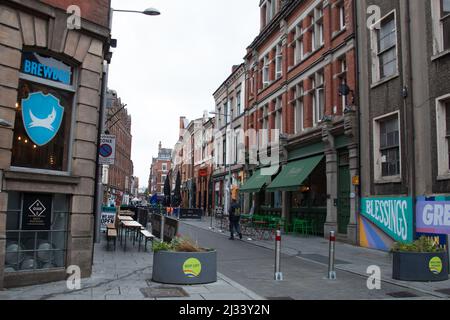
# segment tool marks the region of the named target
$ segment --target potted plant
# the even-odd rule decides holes
[[[395,243],[391,251],[393,254],[393,279],[408,281],[443,281],[448,280],[448,259],[446,249],[431,238],[423,236],[412,243]]]
[[[201,248],[188,239],[182,238],[174,238],[170,243],[164,242],[155,242],[153,246],[154,253],[153,258],[152,280],[159,283],[183,285],[192,285],[212,283],[217,281],[217,252],[212,249]]]

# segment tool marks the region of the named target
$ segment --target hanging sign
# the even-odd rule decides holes
[[[101,165],[114,165],[115,155],[116,136],[114,135],[108,135],[102,134],[101,136],[99,150],[99,160]]]
[[[22,230],[50,230],[51,226],[52,204],[52,195],[32,194],[25,194],[24,196],[22,216]]]

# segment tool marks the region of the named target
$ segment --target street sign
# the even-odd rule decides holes
[[[99,161],[101,165],[112,165],[114,164],[115,156],[115,152],[116,136],[114,135],[108,135],[102,134],[101,136],[99,150]]]

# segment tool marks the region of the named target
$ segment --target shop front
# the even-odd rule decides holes
[[[82,277],[91,276],[95,219],[94,212],[94,199],[99,110],[102,87],[104,52],[109,34],[108,23],[103,26],[85,22],[81,30],[67,30],[67,11],[54,8],[39,2],[32,5],[6,1],[0,5],[0,24],[1,28],[0,47],[0,117],[10,120],[11,126],[0,130],[0,288],[28,285],[66,279],[66,268],[71,265],[79,266]],[[101,7],[99,12],[109,16],[109,7]]]

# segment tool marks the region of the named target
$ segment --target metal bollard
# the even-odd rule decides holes
[[[281,245],[281,231],[279,230],[278,229],[276,233],[275,244],[275,274],[274,276],[276,281],[283,281],[283,275],[281,271],[280,270],[280,265]]]
[[[336,239],[334,231],[330,231],[329,244],[329,256],[328,275],[328,279],[332,280],[336,280],[335,263],[335,243]]]
[[[162,214],[161,221],[161,229],[160,238],[161,242],[164,242],[164,230],[165,218],[164,214]]]

